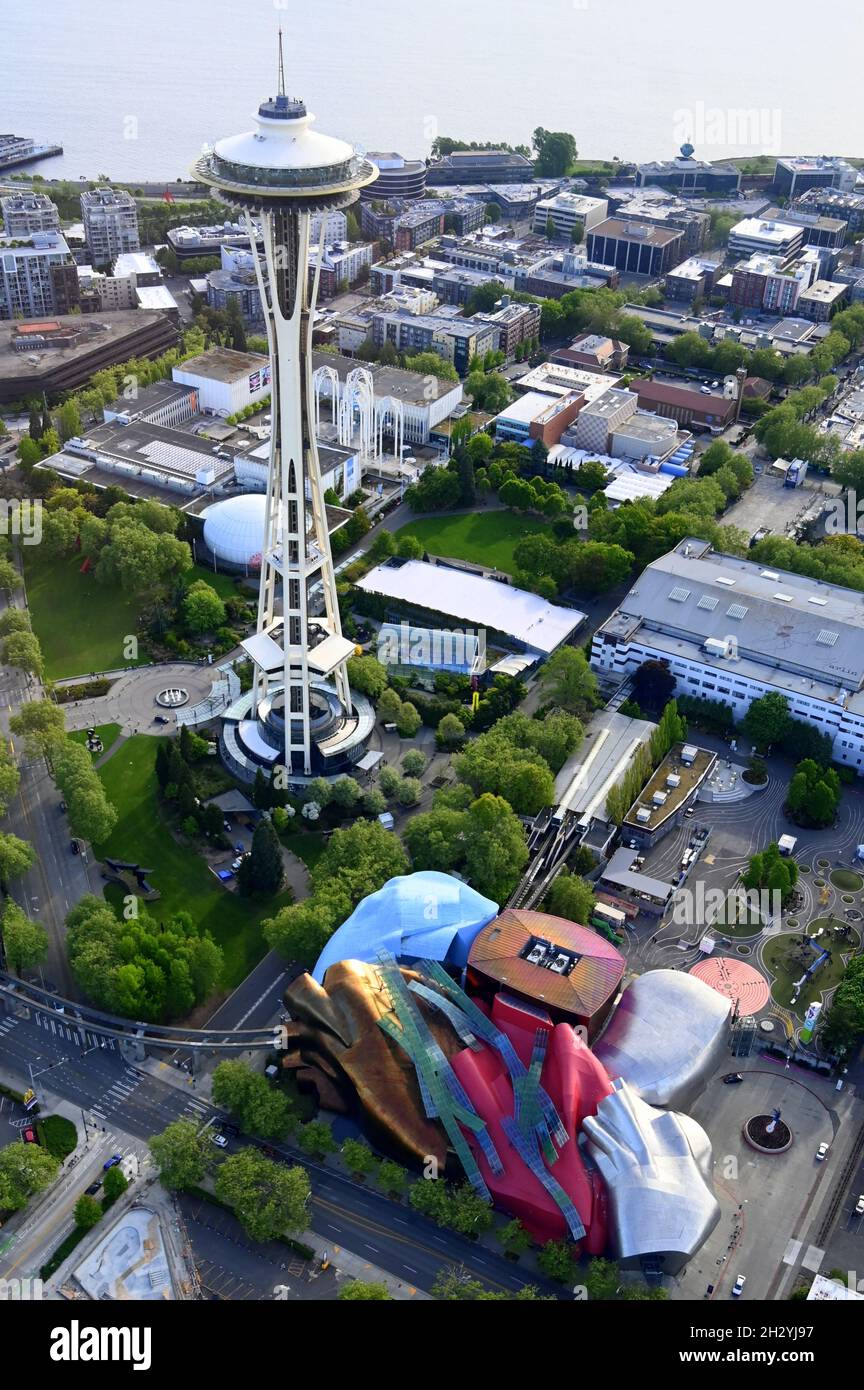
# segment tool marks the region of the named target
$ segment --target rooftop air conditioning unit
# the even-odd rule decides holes
[[[679,787],[681,780],[680,776],[675,774],[668,774],[666,780],[666,786],[671,789]]]
[[[643,824],[649,822],[651,817],[651,810],[646,807],[640,807],[636,813],[636,820]]]
[[[664,791],[658,790],[653,793],[652,797],[652,801],[655,807],[659,807],[664,805],[668,797],[668,793]]]
[[[683,746],[681,754],[681,761],[686,766],[691,766],[695,761],[698,755],[698,748],[694,745],[687,744]]]

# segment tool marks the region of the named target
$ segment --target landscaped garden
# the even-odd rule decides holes
[[[727,896],[723,907],[716,918],[710,924],[710,929],[719,933],[728,938],[751,938],[759,933],[764,924],[761,914],[752,904],[744,889],[731,889]]]
[[[830,875],[831,883],[836,887],[847,892],[859,892],[864,885],[864,881],[860,874],[848,869],[834,869]]]
[[[848,936],[841,937],[834,928],[845,924],[836,919],[821,918],[809,923],[807,934],[812,937],[822,927],[824,932],[810,947],[802,946],[802,934],[798,932],[786,932],[772,938],[765,943],[762,954],[763,962],[772,977],[772,995],[775,1001],[802,1019],[809,1004],[819,999],[838,984],[843,975],[848,959],[859,944],[859,934],[856,929],[850,927]],[[829,949],[832,955],[804,985],[796,1002],[792,1003],[794,986],[823,949]]]
[[[409,535],[417,538],[429,553],[483,565],[511,574],[515,571],[514,550],[519,541],[528,535],[549,532],[549,521],[540,518],[518,515],[506,509],[474,513],[448,514],[411,521],[396,532],[396,539]]]
[[[108,839],[94,847],[99,858],[109,857],[146,866],[152,886],[160,892],[157,914],[166,918],[187,911],[195,924],[209,931],[224,953],[223,987],[232,988],[241,981],[268,949],[259,925],[291,901],[291,893],[283,893],[263,903],[260,899],[245,898],[222,888],[195,847],[177,841],[166,823],[164,807],[159,798],[154,764],[159,740],[144,734],[126,740],[99,770],[107,795],[118,811],[117,824]],[[116,902],[121,890],[109,888],[105,896]]]

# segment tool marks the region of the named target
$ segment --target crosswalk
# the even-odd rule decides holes
[[[37,1026],[57,1038],[90,1048],[100,1047],[107,1051],[117,1051],[117,1040],[92,1033],[81,1025],[71,1025],[60,1018],[56,1018],[34,1011],[33,1020]],[[11,1022],[17,1022],[16,1018]]]

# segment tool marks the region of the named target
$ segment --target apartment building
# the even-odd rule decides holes
[[[471,359],[495,348],[499,332],[494,325],[475,318],[449,318],[432,315],[415,315],[400,313],[374,314],[372,321],[372,336],[376,347],[380,349],[388,341],[400,352],[414,355],[432,350],[454,366],[460,377],[467,375]]]
[[[817,248],[811,248],[790,262],[779,256],[753,255],[747,260],[740,262],[733,268],[729,297],[730,304],[736,307],[786,315],[796,311],[801,294],[820,278],[820,260]]]
[[[498,337],[494,347],[503,353],[508,360],[512,359],[520,345],[539,338],[541,315],[540,305],[534,304],[510,303],[508,296],[503,296],[493,312],[476,314],[476,320],[491,325],[497,330]]]
[[[60,231],[60,219],[57,207],[46,194],[29,192],[8,195],[0,199],[0,209],[3,221],[3,235],[7,237],[27,237],[38,232]]]
[[[79,304],[78,274],[65,238],[57,231],[39,231],[23,237],[0,237],[0,319],[24,319],[68,313]]]
[[[102,187],[82,192],[80,200],[87,248],[92,265],[97,268],[112,264],[121,254],[135,252],[140,249],[137,209],[133,197],[125,191]]]

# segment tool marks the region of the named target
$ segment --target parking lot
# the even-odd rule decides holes
[[[773,535],[783,537],[809,511],[816,513],[822,504],[840,493],[840,487],[826,478],[819,477],[811,483],[810,477],[798,488],[785,488],[781,478],[770,474],[767,461],[763,461],[763,471],[756,475],[753,485],[744,494],[722,517],[723,523],[737,527],[751,537],[759,528],[767,528]]]

